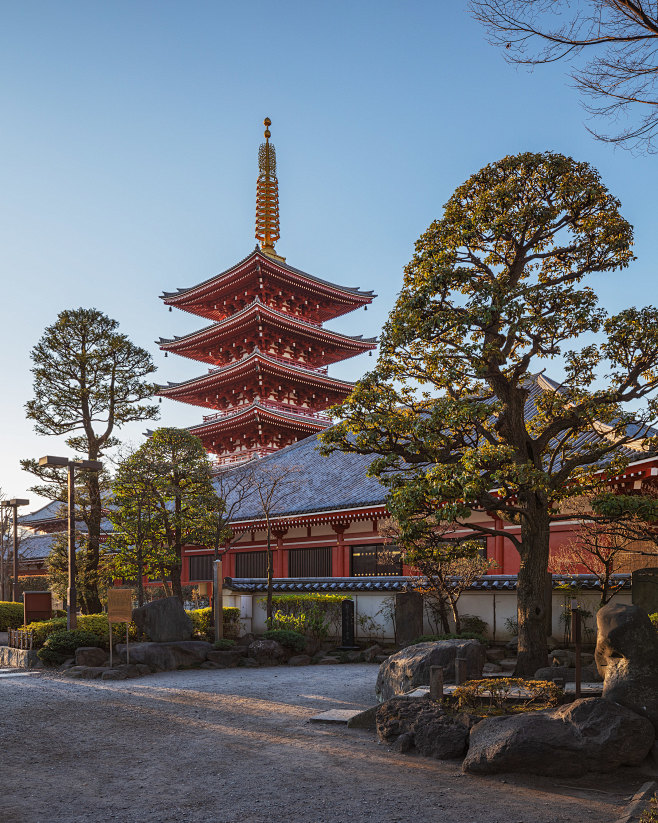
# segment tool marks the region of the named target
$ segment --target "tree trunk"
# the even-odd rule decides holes
[[[98,473],[89,471],[85,473],[90,505],[87,527],[88,531],[87,556],[85,564],[85,575],[84,586],[86,591],[85,596],[85,602],[89,613],[100,613],[102,609],[98,583],[98,572],[100,553],[101,515],[101,497]],[[97,460],[97,455],[91,448],[88,455],[90,460]]]
[[[546,595],[545,581],[548,569],[549,549],[550,519],[545,512],[538,510],[522,520],[521,537],[522,542],[520,570],[518,576],[517,596],[518,610],[518,658],[514,676],[525,677],[533,677],[537,669],[547,666]]]
[[[266,612],[268,629],[272,629],[273,615],[272,603],[273,589],[273,555],[271,545],[271,531],[268,524],[267,535],[267,595]]]
[[[455,626],[455,633],[461,633],[461,625],[460,618],[457,605],[457,599],[450,598],[450,604],[454,622]]]
[[[171,579],[173,595],[179,598],[182,604],[184,601],[181,581],[182,559],[182,543],[181,512],[182,506],[180,493],[177,493],[175,499],[175,540],[174,549],[177,560],[176,564],[171,568]],[[174,483],[178,490],[181,488],[175,478]]]

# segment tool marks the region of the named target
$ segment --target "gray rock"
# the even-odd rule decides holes
[[[148,665],[152,671],[165,671],[197,665],[205,661],[209,653],[213,650],[211,644],[203,641],[182,641],[178,642],[159,643],[151,642],[130,644],[129,653],[131,663]],[[125,662],[126,652],[126,644],[119,644],[116,648],[121,661]]]
[[[482,671],[482,675],[486,676],[487,674],[501,672],[503,667],[497,663],[492,662],[488,662],[484,664]]]
[[[408,647],[393,655],[380,665],[376,687],[377,698],[382,702],[420,686],[429,685],[429,670],[431,666],[441,666],[444,671],[444,682],[454,681],[455,675],[454,661],[458,655],[467,659],[467,679],[480,678],[485,661],[485,647],[475,640],[452,639],[433,642],[427,642]]]
[[[118,664],[120,665],[115,666],[116,670],[125,673],[127,679],[131,679],[141,677],[142,673],[139,666],[133,663],[127,664]]]
[[[551,666],[571,668],[575,667],[575,653],[569,649],[554,649],[549,655],[549,662]]]
[[[104,669],[100,679],[105,681],[114,680],[125,680],[128,676],[126,672],[119,669],[110,668]]]
[[[237,666],[241,658],[245,656],[246,650],[240,649],[232,649],[228,650],[212,650],[207,653],[207,660],[215,664],[219,668],[232,668]]]
[[[378,736],[382,741],[396,744],[395,748],[400,751],[408,751],[413,745],[420,754],[438,759],[446,759],[461,758],[466,750],[469,734],[469,726],[460,718],[449,716],[439,704],[426,698],[411,700],[404,698],[394,698],[381,705],[376,714],[376,725]]]
[[[609,772],[623,765],[638,765],[651,749],[654,739],[654,729],[647,719],[624,707],[601,698],[581,699],[556,709],[490,718],[481,721],[471,731],[469,749],[463,764],[463,771],[479,774],[518,772],[554,776],[574,777],[590,771]]]
[[[507,650],[503,648],[499,647],[491,647],[486,649],[485,653],[487,662],[497,663],[501,660],[507,658]]]
[[[291,657],[288,661],[288,666],[303,666],[311,664],[311,657],[307,655],[298,655]]]
[[[209,660],[207,660],[201,664],[200,667],[202,669],[213,670],[224,669],[227,667],[217,663],[213,662]]]
[[[375,661],[377,657],[382,654],[383,649],[378,645],[376,644],[367,648],[363,652],[363,660],[369,663]]]
[[[267,639],[262,639],[253,642],[248,648],[248,654],[249,658],[256,660],[259,666],[269,666],[278,665],[284,663],[290,655],[284,647],[276,641]]]
[[[598,632],[595,658],[599,673],[604,677],[603,697],[621,704],[649,718],[658,731],[658,635],[647,615],[638,606],[610,603],[599,610],[597,617]]]
[[[327,657],[323,657],[318,660],[318,665],[329,665],[338,664],[341,662],[337,658],[328,656]]]
[[[103,649],[96,647],[78,647],[75,652],[75,666],[88,666],[95,667],[102,666],[106,661],[108,657],[108,653]]]
[[[132,611],[133,620],[139,629],[143,631],[153,642],[170,642],[191,640],[193,628],[192,621],[186,613],[180,601],[175,596],[156,600]]]
[[[140,663],[135,663],[136,667],[140,675],[144,676],[152,674],[152,670],[148,665]]]
[[[239,666],[243,667],[254,668],[259,667],[259,664],[257,660],[250,658],[241,658],[239,662]]]

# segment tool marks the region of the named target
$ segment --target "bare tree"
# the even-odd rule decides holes
[[[267,592],[266,611],[268,628],[272,628],[272,602],[274,570],[272,545],[273,519],[277,512],[281,513],[286,507],[286,502],[295,492],[299,488],[300,480],[299,474],[300,470],[298,466],[264,465],[256,463],[250,466],[248,474],[249,482],[255,498],[259,512],[265,522],[267,537]]]
[[[588,129],[598,139],[636,150],[655,151],[655,140],[658,135],[658,6],[655,0],[470,0],[470,8],[475,18],[485,25],[490,43],[503,48],[508,62],[530,66],[564,60],[572,63],[571,79],[585,99],[584,108],[593,116],[615,123],[613,134]]]

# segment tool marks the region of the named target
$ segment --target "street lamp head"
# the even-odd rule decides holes
[[[78,468],[91,471],[101,471],[103,466],[101,461],[89,460],[77,460],[79,461],[74,461],[74,465]]]
[[[64,457],[52,456],[48,455],[40,458],[39,461],[39,466],[52,467],[66,467],[69,462],[68,458]]]
[[[29,505],[29,500],[27,499],[20,499],[16,498],[8,501],[8,504],[13,507],[17,507],[22,506]]]

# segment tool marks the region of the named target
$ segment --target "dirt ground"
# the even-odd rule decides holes
[[[513,776],[486,778],[462,775],[459,764],[393,753],[370,732],[308,722],[312,715],[328,709],[372,706],[377,667],[370,664],[284,668],[179,671],[123,682],[72,681],[48,674],[0,678],[0,819],[5,823],[87,823],[110,820],[125,823],[328,823],[343,821],[350,823],[567,823],[613,823],[646,777],[637,769],[599,777],[550,779]]]

